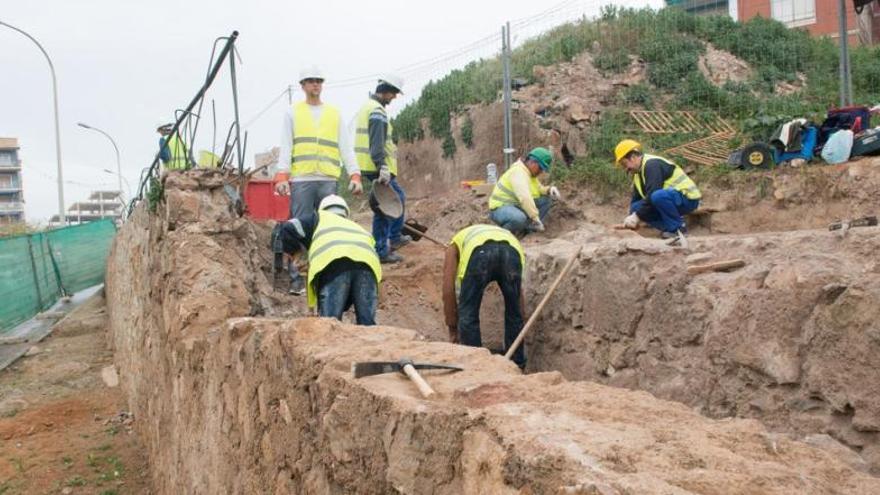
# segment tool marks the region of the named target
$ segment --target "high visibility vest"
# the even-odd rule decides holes
[[[541,185],[537,178],[531,175],[531,173],[523,162],[518,159],[500,178],[497,182],[489,199],[489,209],[493,210],[505,205],[519,205],[520,202],[515,193],[511,181],[512,174],[524,174],[528,177],[531,196],[538,199],[541,195]]]
[[[520,257],[521,265],[523,272],[525,268],[525,257],[524,252],[519,242],[511,232],[498,226],[482,224],[478,224],[466,228],[460,231],[452,238],[451,243],[455,244],[459,251],[459,260],[457,272],[457,279],[460,284],[466,272],[471,256],[475,249],[490,241],[495,241],[506,242],[517,251]]]
[[[639,172],[633,175],[633,182],[635,189],[644,200],[645,196],[643,185],[645,182],[645,167],[648,160],[657,159],[675,167],[670,177],[664,181],[662,186],[664,190],[670,188],[680,192],[689,199],[695,200],[701,198],[701,193],[694,182],[686,174],[679,166],[670,161],[658,156],[645,154],[643,156]]]
[[[319,274],[334,261],[344,258],[364,263],[370,267],[376,277],[377,285],[381,280],[382,272],[373,237],[357,223],[332,213],[321,210],[318,214],[318,223],[313,235],[308,254],[309,266],[307,280],[307,289],[308,305],[313,308],[317,303],[317,292],[316,281]]]
[[[314,122],[310,106],[304,102],[299,102],[293,106],[293,118],[294,126],[293,145],[291,151],[291,167],[290,172],[292,177],[307,175],[318,173],[333,178],[338,178],[341,174],[341,157],[338,140],[340,115],[338,109],[332,106],[324,104],[319,122]]]
[[[356,118],[355,143],[355,153],[359,169],[363,172],[378,172],[377,166],[373,161],[370,153],[369,132],[369,117],[375,110],[379,110],[387,117],[387,113],[384,107],[377,101],[370,98],[366,104],[361,108]],[[386,156],[385,160],[391,174],[397,175],[397,160],[396,156],[397,148],[393,141],[393,127],[389,119],[384,147]]]
[[[188,162],[187,158],[188,154],[186,146],[182,139],[175,133],[167,138],[165,142],[171,156],[171,158],[164,164],[165,170],[183,170],[187,169]]]

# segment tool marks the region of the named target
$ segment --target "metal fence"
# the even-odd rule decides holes
[[[50,307],[61,297],[101,283],[104,278],[106,261],[116,228],[112,220],[106,219],[80,225],[61,228],[49,231],[0,239],[0,335],[38,313]]]

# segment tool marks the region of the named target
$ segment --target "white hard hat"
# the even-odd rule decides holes
[[[172,127],[174,122],[170,122],[166,120],[157,120],[156,122],[155,129],[158,130],[164,127]]]
[[[307,79],[319,79],[323,81],[325,79],[323,71],[319,67],[315,66],[311,66],[307,68],[300,71],[299,83]]]
[[[399,93],[403,94],[403,79],[401,76],[394,74],[385,74],[378,79],[379,84],[386,84],[391,86],[398,90]]]
[[[322,199],[319,205],[319,210],[325,210],[337,214],[346,218],[350,217],[350,210],[344,198],[340,196],[333,194]]]

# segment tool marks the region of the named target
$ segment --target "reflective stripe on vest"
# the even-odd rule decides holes
[[[378,172],[376,165],[373,161],[370,153],[369,132],[369,117],[375,110],[379,110],[387,117],[386,109],[377,101],[371,98],[360,110],[356,119],[355,142],[355,153],[358,165],[362,172]],[[389,119],[388,124],[384,149],[386,157],[385,160],[391,174],[397,175],[397,157],[396,159],[397,147],[393,141],[393,127]]]
[[[169,136],[166,142],[171,158],[164,164],[166,170],[186,170],[188,162],[187,157],[187,151],[184,141],[176,134]]]
[[[292,135],[291,162],[290,172],[293,177],[306,175],[319,174],[334,178],[341,177],[341,156],[337,139],[339,135],[339,111],[334,107],[324,103],[319,122],[315,123],[312,114],[311,106],[304,102],[299,102],[293,106],[294,137]]]
[[[512,174],[524,174],[528,177],[530,190],[532,197],[538,199],[541,195],[541,188],[537,177],[533,177],[525,164],[521,161],[517,161],[503,174],[496,184],[489,199],[489,209],[493,210],[505,205],[519,205],[520,202],[515,193],[511,180]]]
[[[466,228],[458,232],[453,238],[451,242],[455,244],[459,251],[459,260],[457,272],[457,279],[460,283],[466,272],[471,257],[475,249],[490,241],[506,242],[517,251],[520,257],[521,267],[524,274],[525,266],[525,258],[523,250],[519,242],[513,234],[507,230],[493,225],[477,224]]]
[[[640,197],[644,199],[645,195],[643,187],[645,180],[645,169],[647,161],[656,159],[664,162],[674,167],[673,173],[663,183],[662,188],[666,189],[670,188],[678,191],[683,194],[686,198],[694,200],[701,198],[701,193],[694,182],[679,166],[672,162],[661,157],[653,155],[643,155],[641,166],[639,172],[633,175],[633,184]]]
[[[313,308],[317,303],[317,290],[315,286],[319,273],[334,261],[344,258],[364,263],[370,267],[376,277],[377,285],[381,280],[381,267],[378,256],[375,250],[375,242],[372,236],[356,223],[332,213],[323,210],[318,212],[318,224],[313,234],[308,256],[309,266],[307,281],[307,289],[308,305]]]

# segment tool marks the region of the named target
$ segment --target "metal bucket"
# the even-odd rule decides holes
[[[370,205],[373,210],[391,219],[399,219],[404,213],[404,208],[399,196],[390,185],[382,184],[377,181],[372,181],[372,189],[370,197]]]

